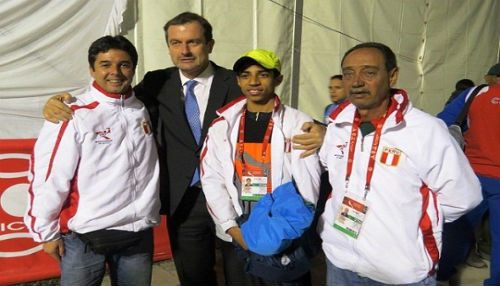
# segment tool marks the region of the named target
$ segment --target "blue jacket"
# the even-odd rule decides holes
[[[437,114],[437,117],[441,119],[445,122],[447,126],[449,126],[454,123],[457,118],[463,109],[465,105],[466,99],[467,94],[472,90],[470,89],[475,87],[471,87],[471,88],[465,90],[457,97],[452,101],[444,107],[444,108],[441,112]],[[468,128],[467,124],[465,121],[464,126],[461,126],[464,131]]]
[[[311,205],[306,205],[303,199],[297,191],[292,181],[281,185],[272,192],[266,195],[257,202],[253,208],[248,219],[241,227],[243,237],[250,251],[266,256],[276,254],[284,250],[291,244],[292,240],[300,237],[311,224],[314,214],[314,207]]]

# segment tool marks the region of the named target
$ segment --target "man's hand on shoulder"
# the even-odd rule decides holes
[[[301,158],[303,158],[313,154],[321,147],[326,131],[326,126],[317,123],[311,122],[307,122],[303,124],[301,130],[307,133],[296,135],[291,139],[294,144],[293,148],[299,150],[306,150],[301,154]]]
[[[46,103],[43,108],[43,115],[46,120],[56,124],[61,121],[65,122],[72,119],[73,112],[71,108],[64,104],[64,102],[68,103],[68,104],[74,101],[74,98],[68,93],[59,94],[51,97]]]

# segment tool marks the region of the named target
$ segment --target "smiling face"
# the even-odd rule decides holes
[[[342,68],[344,89],[347,93],[347,97],[350,102],[355,105],[360,113],[363,120],[371,120],[382,116],[387,109],[390,97],[390,88],[397,82],[398,72],[397,66],[390,71],[386,71],[384,55],[377,48],[361,48],[351,52],[345,57]]]
[[[191,79],[197,76],[206,69],[209,63],[209,55],[212,51],[214,43],[213,39],[207,42],[205,38],[203,28],[199,22],[195,21],[179,25],[173,25],[167,28],[167,43],[172,62],[178,67],[185,76]]]
[[[238,83],[243,93],[247,99],[247,107],[249,111],[256,112],[269,112],[273,110],[274,106],[273,98],[275,89],[281,82],[283,78],[282,74],[276,77],[273,72],[258,65],[251,65],[238,75]]]
[[[101,87],[106,91],[112,93],[125,93],[129,90],[134,74],[134,69],[132,60],[129,54],[123,50],[115,49],[111,49],[103,53],[102,52],[98,53],[95,62],[89,68],[90,73],[100,87]]]
[[[329,88],[330,98],[332,102],[337,103],[345,99],[347,97],[344,93],[343,85],[342,80],[341,80],[337,78],[333,78],[335,79],[331,79],[328,88]]]

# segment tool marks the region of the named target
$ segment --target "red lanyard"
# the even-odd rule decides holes
[[[246,116],[247,110],[245,109],[242,114],[241,116],[239,128],[238,143],[238,150],[237,155],[239,160],[240,159],[243,165],[245,164],[243,159],[244,147],[245,118]],[[262,146],[262,163],[264,163],[265,162],[267,147],[270,141],[272,131],[274,123],[272,117],[269,120],[267,128],[263,139]]]
[[[370,184],[372,177],[375,165],[375,159],[378,148],[380,141],[382,128],[387,116],[387,112],[382,119],[378,121],[375,131],[375,133],[370,153],[370,156],[368,164],[368,168],[366,177],[365,190],[364,198],[365,198],[370,188]],[[353,166],[353,162],[355,150],[356,142],[358,134],[359,127],[361,123],[361,119],[358,111],[356,111],[352,129],[350,138],[348,159],[347,164],[346,179],[346,191],[348,186],[348,185]]]

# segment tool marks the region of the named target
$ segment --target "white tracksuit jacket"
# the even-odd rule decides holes
[[[201,160],[201,183],[207,202],[209,211],[216,225],[217,236],[226,241],[233,240],[226,232],[229,228],[237,226],[236,220],[242,213],[242,206],[239,197],[239,192],[234,184],[235,169],[234,165],[238,134],[241,115],[246,105],[246,97],[240,97],[217,111],[220,117],[213,122],[205,139]],[[317,154],[301,159],[300,155],[301,151],[291,149],[291,139],[294,135],[303,133],[301,129],[303,123],[313,121],[308,115],[281,103],[276,95],[275,100],[275,108],[272,115],[274,123],[271,142],[271,178],[273,190],[280,185],[294,179],[300,193],[305,200],[315,204],[318,198],[320,178],[320,168],[319,159]]]
[[[438,260],[441,244],[442,223],[453,221],[477,205],[482,199],[479,182],[462,151],[450,135],[444,123],[440,120],[413,107],[404,90],[394,90],[393,98],[398,104],[398,109],[389,115],[383,126],[380,142],[376,155],[376,160],[370,190],[367,196],[368,210],[358,238],[354,239],[338,230],[333,228],[334,221],[345,192],[345,181],[349,142],[355,108],[352,104],[343,105],[343,109],[333,113],[320,154],[321,163],[329,169],[329,180],[333,188],[332,197],[327,200],[324,213],[320,219],[318,230],[323,240],[323,248],[328,260],[338,267],[355,272],[364,277],[389,284],[400,284],[413,283],[425,279],[434,268]],[[374,132],[362,138],[359,129],[352,172],[349,184],[349,191],[360,194],[364,191],[369,157],[374,136]],[[399,160],[395,160],[391,151],[400,151]]]
[[[74,111],[73,119],[66,123],[54,124],[46,121],[34,146],[29,177],[31,183],[28,199],[28,208],[24,218],[26,226],[37,242],[44,242],[58,238],[61,233],[72,231],[83,233],[101,229],[114,229],[130,231],[139,231],[156,225],[160,222],[159,211],[159,168],[156,145],[151,131],[148,113],[141,102],[133,95],[125,99],[113,98],[91,86],[90,91],[79,96],[76,102],[70,106]]]

